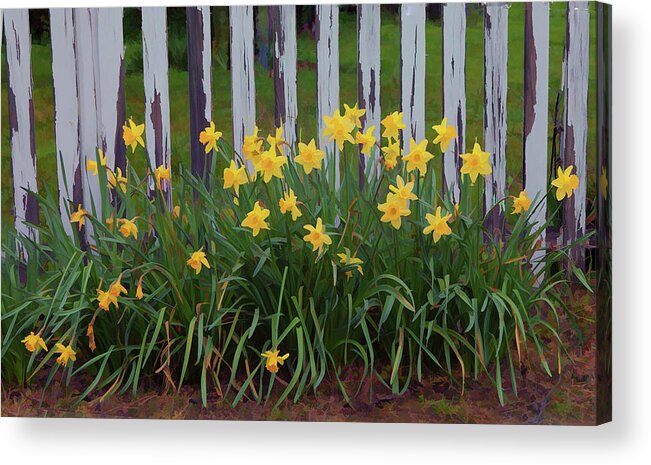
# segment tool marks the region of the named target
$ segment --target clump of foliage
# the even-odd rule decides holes
[[[539,235],[546,225],[531,219],[545,198],[530,200],[526,194],[501,200],[484,213],[481,176],[491,173],[490,156],[476,144],[472,152],[464,155],[458,203],[442,191],[429,164],[439,160],[457,134],[445,121],[434,127],[439,135],[430,154],[427,141],[399,141],[403,115],[396,112],[383,119],[383,139],[376,141],[372,127],[362,132],[359,118],[365,112],[354,107],[326,119],[326,134],[338,147],[337,155],[319,150],[313,142],[289,145],[279,127],[265,139],[256,132],[246,136],[241,154],[226,144],[213,124],[198,136],[206,147],[205,174],[201,179],[181,167],[175,174],[163,165],[139,174],[130,162],[126,172],[109,170],[101,150],[87,168],[97,176],[100,194],[89,211],[71,204],[69,213],[61,215],[55,194],[37,195],[43,219],[38,243],[8,232],[3,243],[2,290],[2,375],[6,382],[25,383],[46,369],[48,386],[61,370],[63,383],[83,374],[89,381],[80,401],[92,392],[136,394],[144,379],[165,382],[178,389],[187,382],[199,386],[204,405],[210,391],[236,406],[244,396],[257,402],[296,400],[310,390],[316,391],[326,378],[337,383],[346,402],[359,392],[363,382],[380,383],[400,395],[427,370],[442,370],[463,387],[466,377],[487,376],[495,385],[500,402],[505,402],[503,380],[508,377],[517,396],[516,372],[524,357],[536,357],[542,369],[551,376],[543,339],[560,339],[557,331],[566,280],[567,247],[543,251]],[[132,160],[144,156],[143,126],[130,121],[123,134]],[[573,195],[571,169],[554,181],[557,194]],[[358,384],[353,388],[341,378],[342,370],[349,365],[359,366]],[[501,212],[502,224],[487,221],[497,209]],[[587,286],[584,274],[570,264],[570,270]],[[173,185],[171,205],[164,193]]]

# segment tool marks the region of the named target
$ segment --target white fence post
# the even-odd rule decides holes
[[[508,48],[508,5],[501,3],[489,3],[485,5],[484,24],[484,137],[485,151],[491,153],[492,165],[492,174],[485,177],[484,205],[487,212],[506,195],[506,149],[507,127],[507,94]],[[493,210],[489,220],[489,228],[495,230],[501,230],[504,217],[504,203]]]
[[[563,200],[563,244],[570,244],[585,233],[586,217],[587,147],[588,117],[587,109],[588,99],[590,13],[588,1],[568,2],[565,60],[564,87],[564,125],[562,151],[564,168],[573,164],[575,168],[574,172],[579,178],[579,185],[570,199]],[[577,266],[584,267],[584,246],[576,246],[571,251],[570,256]]]
[[[297,64],[296,10],[294,5],[280,5],[270,7],[270,19],[273,30],[273,56],[275,103],[275,126],[283,125],[285,139],[291,146],[297,142],[297,95],[296,80],[297,72],[296,68]]]
[[[212,79],[211,56],[211,24],[210,7],[204,6],[200,7],[186,7],[188,46],[188,67],[190,111],[190,132],[191,170],[194,175],[200,178],[204,178],[204,167],[210,168],[212,161],[212,154],[205,154],[204,148],[199,139],[200,132],[204,130],[212,119]],[[205,182],[209,181],[206,175]]]
[[[94,60],[95,70],[96,97],[98,109],[98,145],[104,152],[107,158],[107,166],[112,169],[120,167],[122,171],[126,172],[126,147],[122,138],[122,127],[125,121],[124,66],[123,22],[123,8],[96,8],[92,16],[94,33],[96,44]]]
[[[243,159],[242,148],[245,135],[253,133],[256,123],[254,56],[254,43],[253,6],[230,6],[230,13],[231,70],[232,74],[232,108],[233,130],[233,147],[236,153]],[[248,172],[253,173],[253,164],[247,159],[246,164]]]
[[[375,127],[374,135],[377,140],[381,140],[380,123],[381,119],[380,100],[380,34],[381,20],[379,4],[360,4],[357,8],[358,42],[358,98],[359,108],[366,108],[366,113],[362,117],[362,130],[364,131],[371,126]],[[368,159],[375,167],[375,171],[369,171],[369,178],[373,176],[379,177],[381,173],[381,165],[378,159],[380,155],[377,148],[373,148]],[[366,161],[363,156],[360,152],[360,160]]]
[[[547,204],[545,197],[548,189],[548,97],[549,75],[549,3],[541,2],[525,3],[524,70],[523,161],[523,185],[529,196],[540,207],[529,217],[532,224],[541,226],[546,222]],[[546,230],[542,229],[540,236],[543,248],[534,253],[533,260],[538,262],[545,256]]]
[[[83,203],[82,178],[78,131],[79,127],[78,98],[76,74],[75,40],[72,8],[51,8],[50,13],[50,26],[52,57],[52,73],[53,77],[56,155],[56,160],[58,175],[59,206],[64,228],[68,235],[73,235],[73,226],[68,219],[71,211],[76,210],[78,205]]]
[[[162,7],[142,7],[143,72],[145,99],[145,131],[147,143],[146,148],[152,171],[161,166],[171,169],[170,116],[168,78],[168,62],[166,8]],[[161,190],[169,210],[173,209],[171,193],[171,180],[161,184]],[[149,179],[149,195],[154,198],[157,187],[153,177]]]
[[[404,113],[403,120],[406,126],[402,133],[402,148],[408,151],[410,138],[419,143],[425,136],[425,8],[425,4],[418,4],[402,4],[401,9],[401,45],[400,49],[401,65],[401,109]]]
[[[460,154],[465,152],[466,101],[465,80],[466,76],[465,63],[465,48],[466,16],[464,3],[449,3],[443,5],[442,22],[443,48],[443,117],[448,118],[448,124],[455,126],[457,131],[457,139],[451,142],[443,157],[443,190],[450,191],[454,201],[459,201],[460,197]]]
[[[334,141],[328,142],[323,133],[325,125],[323,117],[331,115],[340,108],[339,95],[339,7],[335,5],[317,5],[316,9],[317,55],[317,120],[318,142],[319,148],[329,154],[325,159],[326,168],[330,160],[333,160],[335,173],[335,190],[339,190],[340,186],[339,151]]]
[[[30,192],[38,192],[37,181],[36,153],[34,131],[34,110],[32,94],[31,53],[31,42],[28,13],[28,9],[9,9],[3,11],[6,42],[8,95],[8,110],[13,182],[15,225],[17,234],[38,242],[39,237],[38,231],[30,227],[27,223],[37,224],[39,213],[37,200]],[[17,246],[21,260],[27,260],[27,253],[19,241]]]
[[[94,56],[94,45],[96,40],[93,36],[91,8],[73,8],[73,15],[75,42],[75,67],[79,110],[79,145],[82,176],[83,205],[85,209],[98,218],[102,219],[102,210],[99,177],[89,173],[86,168],[88,160],[97,161],[98,133],[97,125],[98,115],[98,109],[96,99]],[[92,222],[86,222],[86,238],[92,245]]]

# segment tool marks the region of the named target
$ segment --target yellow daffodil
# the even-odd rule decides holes
[[[513,209],[512,214],[520,214],[527,211],[530,207],[531,203],[531,200],[526,192],[526,188],[525,190],[521,191],[517,197],[513,197]]]
[[[395,194],[402,202],[402,206],[407,207],[409,200],[416,200],[419,198],[412,191],[414,187],[414,182],[412,181],[405,183],[402,177],[399,174],[396,179],[396,186],[392,185],[389,186],[389,190]]]
[[[426,220],[429,224],[423,230],[423,234],[427,235],[432,233],[434,242],[437,243],[442,236],[451,234],[451,230],[448,224],[448,220],[451,218],[452,214],[446,214],[445,216],[441,216],[441,207],[439,206],[436,210],[434,216],[430,213],[426,213]]]
[[[286,143],[282,136],[283,134],[283,129],[282,124],[280,127],[275,129],[275,135],[268,134],[267,139],[268,144],[269,142],[270,147],[269,151],[276,155],[284,155],[284,146]]]
[[[579,183],[579,179],[577,175],[571,174],[574,167],[575,166],[571,165],[564,170],[559,166],[557,169],[557,178],[551,182],[552,186],[556,187],[556,199],[559,201],[566,197],[569,198],[572,196],[574,190],[578,188]]]
[[[284,193],[284,197],[279,200],[279,205],[281,213],[284,214],[291,213],[293,222],[294,220],[295,222],[298,217],[303,216],[297,205],[297,199],[293,191],[290,187],[289,192]]]
[[[329,137],[328,141],[335,140],[339,150],[343,150],[344,142],[355,143],[351,133],[355,126],[348,118],[340,115],[340,111],[336,110],[332,116],[324,116],[325,127],[323,130],[323,136]]]
[[[87,215],[88,217],[88,213],[86,210],[82,209],[81,204],[78,207],[77,211],[71,213],[70,220],[71,223],[78,223],[78,230],[82,230],[81,229],[85,224],[85,219]]]
[[[144,133],[145,125],[143,124],[138,125],[134,123],[133,119],[129,117],[128,126],[123,124],[123,139],[126,146],[131,146],[132,154],[139,143],[143,148],[145,145],[142,135]]]
[[[460,156],[463,160],[463,164],[460,173],[469,175],[472,183],[475,183],[479,175],[485,176],[492,173],[492,168],[489,160],[491,153],[482,151],[479,143],[475,142],[472,153],[461,154]]]
[[[156,185],[159,190],[161,189],[161,180],[165,180],[168,182],[170,181],[171,173],[171,171],[169,167],[165,167],[162,165],[156,168],[154,173],[155,175]]]
[[[344,117],[350,121],[355,127],[360,128],[362,126],[360,118],[362,116],[366,113],[366,109],[358,109],[358,104],[356,103],[352,108],[345,104],[344,105],[345,110]]]
[[[26,336],[21,342],[25,345],[25,347],[29,352],[33,352],[40,347],[46,351],[48,351],[47,347],[45,343],[40,334],[34,334],[34,332],[30,332],[30,334]]]
[[[393,169],[396,167],[398,159],[402,154],[399,140],[392,143],[390,141],[388,146],[381,149],[384,155],[384,161],[386,169]]]
[[[385,214],[380,218],[382,222],[389,222],[397,231],[401,226],[401,217],[411,215],[411,210],[402,205],[402,200],[396,195],[388,195],[385,203],[378,204],[378,209]]]
[[[437,135],[433,141],[434,144],[440,144],[440,148],[442,152],[446,152],[449,146],[450,142],[456,138],[457,134],[455,126],[447,125],[447,118],[443,118],[443,119],[440,125],[435,125],[432,127],[437,134]]]
[[[99,288],[97,290],[97,299],[99,307],[105,311],[110,311],[110,305],[113,304],[117,310],[118,306],[118,295],[113,294],[109,291],[104,291]]]
[[[279,368],[278,365],[283,365],[285,360],[289,357],[288,353],[282,356],[279,356],[279,350],[275,350],[273,351],[267,351],[261,354],[262,357],[266,359],[266,363],[265,367],[269,372],[273,373],[277,373]]]
[[[349,249],[345,248],[345,253],[338,253],[337,255],[340,259],[340,263],[345,266],[353,266],[362,276],[363,274],[362,266],[363,261],[351,254]],[[351,278],[354,271],[350,270],[345,272],[347,279]]]
[[[608,197],[608,182],[607,169],[606,167],[602,167],[602,171],[600,177],[600,189],[601,195],[605,201]]]
[[[322,165],[322,162],[325,156],[324,150],[317,149],[314,138],[307,144],[300,142],[298,143],[299,154],[294,159],[295,162],[302,166],[306,174],[310,174],[313,169],[320,170]]]
[[[254,130],[253,134],[244,136],[242,151],[245,160],[249,160],[253,165],[255,169],[256,167],[260,156],[263,150],[262,149],[263,140],[258,136],[258,127],[256,126]]]
[[[248,213],[245,219],[241,223],[243,227],[247,227],[251,229],[254,237],[257,236],[262,229],[269,230],[269,226],[265,220],[269,217],[270,212],[269,210],[260,206],[260,202],[256,201],[253,210]]]
[[[362,145],[361,153],[365,155],[370,155],[372,149],[376,142],[376,139],[373,133],[375,129],[375,126],[369,126],[366,131],[362,133],[361,130],[356,133],[355,142]]]
[[[195,270],[195,274],[199,274],[203,266],[210,269],[209,261],[208,263],[205,252],[203,252],[203,246],[197,251],[192,253],[190,257],[187,261],[186,264]]]
[[[94,175],[98,175],[98,168],[97,161],[89,159],[88,161],[87,159],[87,171],[92,173]],[[98,150],[100,161],[101,166],[105,167],[107,162],[106,156],[104,156],[104,154],[102,150],[98,148]]]
[[[266,184],[274,177],[281,179],[284,177],[281,169],[287,162],[287,157],[282,155],[278,155],[271,149],[262,153],[256,169],[263,174],[263,179]]]
[[[418,145],[412,137],[410,140],[410,151],[407,155],[403,156],[403,160],[407,162],[407,171],[411,173],[414,169],[418,169],[421,177],[425,176],[427,171],[427,164],[434,156],[427,151],[428,139],[423,139]]]
[[[141,276],[138,282],[135,295],[138,300],[141,300],[144,296],[143,290],[142,287],[143,276]]]
[[[238,168],[234,160],[230,160],[230,167],[224,169],[223,173],[224,179],[224,183],[223,185],[224,189],[234,188],[236,195],[239,195],[239,187],[247,183],[248,179],[245,170],[245,165]]]
[[[114,172],[110,170],[107,171],[108,183],[109,189],[114,189],[118,183],[123,193],[126,193],[127,186],[127,182],[128,182],[127,178],[122,175],[122,171],[120,167],[117,167],[116,172],[117,170],[117,178]]]
[[[120,224],[119,231],[126,239],[132,236],[137,240],[138,233],[138,229],[135,223],[134,224],[135,218],[131,220],[125,218],[121,218],[116,221]]]
[[[179,205],[175,205],[172,210],[172,216],[176,219],[178,219],[180,215],[180,207]]]
[[[317,221],[315,226],[309,225],[305,225],[304,227],[309,233],[303,237],[304,241],[310,243],[313,247],[313,251],[319,250],[320,254],[323,245],[331,245],[332,241],[328,234],[325,231],[325,226],[324,226],[321,218],[319,217]]]
[[[69,360],[76,361],[76,352],[72,348],[70,343],[66,346],[58,342],[55,347],[55,353],[60,353],[60,356],[55,360],[60,366],[66,367]]]
[[[200,133],[199,137],[200,143],[205,146],[205,153],[208,154],[212,150],[217,150],[217,142],[222,138],[222,132],[216,130],[215,124],[212,120],[208,126]]]
[[[383,133],[382,132],[382,137],[395,139],[396,141],[399,137],[399,130],[404,130],[406,126],[403,121],[403,112],[399,112],[395,111],[384,118],[381,122],[385,129]]]
[[[112,283],[109,287],[109,288],[108,292],[112,295],[116,297],[119,297],[123,292],[125,295],[129,293],[128,292],[126,288],[121,284],[121,277],[122,275],[120,274],[115,282]]]

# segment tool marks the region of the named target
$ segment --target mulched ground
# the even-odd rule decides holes
[[[349,406],[345,403],[334,380],[325,380],[316,395],[309,392],[296,404],[286,401],[275,410],[271,399],[267,406],[251,401],[244,401],[235,408],[215,395],[210,395],[208,408],[202,408],[199,392],[196,387],[184,386],[178,394],[169,389],[141,391],[135,400],[130,396],[110,397],[102,401],[96,398],[73,405],[80,390],[54,383],[46,392],[36,388],[14,389],[3,387],[1,411],[3,416],[173,419],[265,420],[387,422],[525,424],[557,424],[590,425],[595,423],[595,326],[594,295],[578,292],[569,298],[584,336],[582,345],[565,317],[563,318],[561,339],[566,342],[570,358],[563,356],[561,374],[555,373],[551,379],[539,367],[537,358],[530,353],[530,361],[524,364],[518,377],[518,397],[514,396],[509,385],[505,384],[506,404],[500,407],[495,387],[482,375],[477,381],[467,378],[463,397],[459,385],[449,382],[447,377],[432,373],[425,375],[422,384],[414,383],[403,396],[394,396],[378,382],[374,382],[372,397],[367,382]],[[550,341],[548,361],[552,370],[556,367],[556,344]],[[357,370],[353,366],[343,376],[345,384],[353,385]]]

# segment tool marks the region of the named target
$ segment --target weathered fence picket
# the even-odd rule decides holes
[[[73,11],[69,8],[51,8],[50,13],[53,88],[54,92],[54,116],[56,151],[56,162],[58,174],[59,206],[62,217],[67,217],[83,203],[82,174],[78,129],[79,125],[78,97],[75,63],[75,38],[73,20]],[[63,221],[64,228],[69,235],[73,235],[73,225],[68,221]]]
[[[94,10],[86,8],[73,8],[73,18],[75,33],[75,66],[79,111],[79,124],[78,131],[82,170],[82,180],[83,202],[84,208],[92,214],[101,218],[101,210],[99,178],[87,170],[87,161],[97,161],[98,133],[98,110],[96,98],[94,58],[94,46],[97,40],[93,38],[93,19]],[[86,238],[92,244],[92,222],[86,222]]]
[[[448,3],[443,5],[442,26],[443,69],[442,73],[443,89],[443,116],[448,119],[448,123],[456,127],[457,133],[457,139],[451,142],[447,150],[443,155],[443,178],[442,182],[444,189],[449,190],[454,201],[458,201],[460,192],[460,159],[459,155],[465,151],[466,101],[465,76],[465,42],[466,20],[465,3]]]
[[[107,166],[112,169],[120,168],[122,172],[126,173],[126,147],[122,138],[122,127],[126,119],[124,83],[125,76],[124,61],[123,8],[96,8],[92,14],[93,39],[95,43],[94,55],[96,96],[98,112],[98,146],[103,150],[107,160]]]
[[[242,147],[245,135],[249,135],[253,133],[256,123],[254,57],[254,43],[253,6],[230,6],[231,69],[232,77],[232,109],[233,131],[233,146],[236,153],[242,158]],[[247,170],[253,174],[253,166],[250,161],[246,161]]]
[[[171,169],[170,112],[169,104],[166,8],[162,7],[142,7],[143,74],[145,98],[145,133],[147,142],[146,147],[150,165],[153,171],[160,166]],[[171,180],[160,183],[160,189],[166,201],[167,209],[172,209]],[[155,196],[157,187],[153,177],[149,178],[149,193],[152,198]]]
[[[484,204],[487,212],[506,196],[506,149],[507,127],[507,103],[508,37],[508,5],[501,3],[490,3],[485,5],[484,21],[484,150],[492,154],[492,174],[485,177]],[[487,227],[494,230],[501,229],[504,217],[504,202],[492,210]]]
[[[34,241],[38,241],[39,235],[37,230],[31,227],[27,223],[38,224],[39,210],[37,201],[32,192],[38,192],[37,180],[36,150],[34,132],[34,110],[32,94],[31,51],[28,10],[24,9],[4,10],[4,26],[6,41],[8,96],[8,113],[12,160],[15,227],[18,236],[25,236]],[[21,259],[28,259],[26,252],[19,241],[17,245]]]
[[[190,142],[191,170],[194,175],[208,180],[206,173],[212,165],[212,153],[206,153],[199,139],[200,132],[206,128],[212,119],[212,79],[211,56],[211,24],[210,7],[203,6],[199,7],[186,7],[186,13],[188,44],[188,67],[190,114]]]
[[[587,111],[589,66],[589,11],[588,2],[568,2],[564,81],[564,126],[562,146],[563,167],[574,165],[576,174],[579,178],[579,185],[573,196],[563,202],[563,244],[570,244],[585,233],[586,218],[587,144],[588,115]],[[584,247],[573,247],[570,255],[573,261],[581,268],[584,264]]]
[[[548,112],[549,58],[549,3],[537,2],[525,4],[524,45],[524,96],[523,135],[523,185],[531,199],[540,204],[531,216],[529,221],[541,227],[545,222],[547,213],[547,203],[544,199],[548,189]],[[534,260],[538,261],[544,254],[544,250],[540,249],[534,255]],[[547,232],[542,228],[540,239],[544,245]]]
[[[340,182],[339,151],[334,141],[328,142],[323,133],[325,127],[324,116],[330,116],[340,108],[339,95],[339,7],[335,5],[316,5],[317,57],[317,125],[319,144],[319,148],[333,155],[324,159],[326,165],[332,161],[334,169],[335,190],[340,188]]]
[[[269,13],[271,26],[273,31],[273,59],[275,102],[275,126],[283,126],[285,140],[291,145],[297,142],[297,68],[296,10],[294,5],[279,5],[271,7]]]
[[[401,45],[400,49],[401,67],[401,110],[404,114],[403,119],[406,127],[402,132],[402,146],[405,153],[409,148],[410,139],[420,142],[425,136],[425,3],[417,4],[402,4],[401,9]]]
[[[369,127],[374,126],[374,135],[377,141],[381,140],[380,133],[381,109],[380,102],[380,36],[381,16],[379,4],[361,4],[357,6],[358,50],[358,100],[359,108],[363,108],[367,111],[361,118],[362,130],[366,131]],[[376,170],[368,172],[369,176],[379,177],[381,173],[381,166],[378,159],[380,155],[379,151],[376,147],[371,150],[371,154],[368,158],[368,162],[373,164]],[[360,161],[366,161],[360,152]]]

